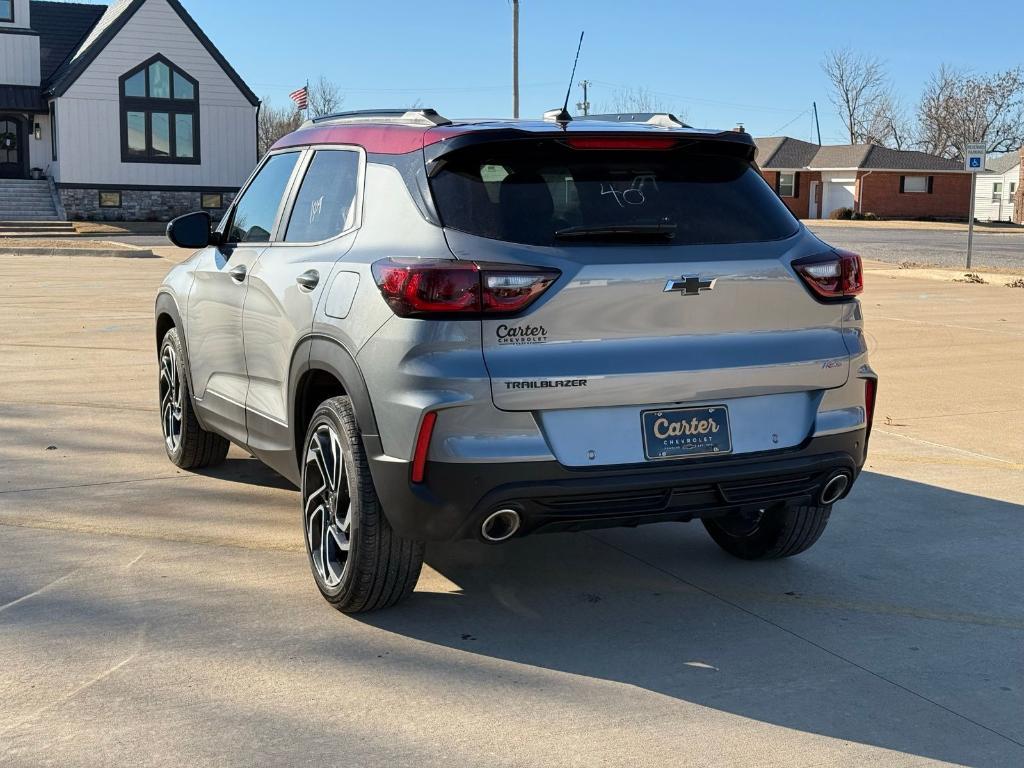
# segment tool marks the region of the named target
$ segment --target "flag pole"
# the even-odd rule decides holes
[[[305,90],[306,88],[306,119],[309,120],[310,118],[310,100],[309,81],[307,76]]]

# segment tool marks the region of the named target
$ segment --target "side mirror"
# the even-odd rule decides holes
[[[175,219],[168,224],[166,232],[167,238],[176,246],[181,248],[196,249],[204,248],[211,244],[215,239],[211,231],[212,218],[208,212],[202,211],[184,215]]]

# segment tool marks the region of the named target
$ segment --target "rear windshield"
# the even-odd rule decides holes
[[[798,227],[796,220],[751,165],[706,143],[670,150],[616,150],[572,149],[558,141],[485,144],[458,150],[439,159],[431,173],[431,189],[444,226],[491,239],[543,246],[634,242],[667,245],[721,244],[777,240],[793,235]]]

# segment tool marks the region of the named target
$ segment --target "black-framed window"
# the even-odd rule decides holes
[[[200,163],[199,86],[197,81],[159,53],[120,78],[120,107],[122,162],[135,162],[183,164],[196,164]]]
[[[0,22],[14,22],[14,0],[0,0]]]
[[[51,145],[52,161],[55,163],[58,159],[57,118],[56,105],[56,101],[51,101],[49,105],[49,111],[51,139]]]
[[[99,193],[99,206],[102,208],[122,208],[122,193],[119,191],[101,191]]]

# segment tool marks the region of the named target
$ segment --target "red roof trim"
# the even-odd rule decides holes
[[[349,144],[363,147],[367,153],[397,155],[419,150],[426,146],[465,132],[464,128],[457,128],[453,132],[450,127],[442,132],[431,132],[429,127],[402,125],[383,125],[363,124],[329,125],[313,126],[285,136],[274,145],[274,149],[321,144]]]

